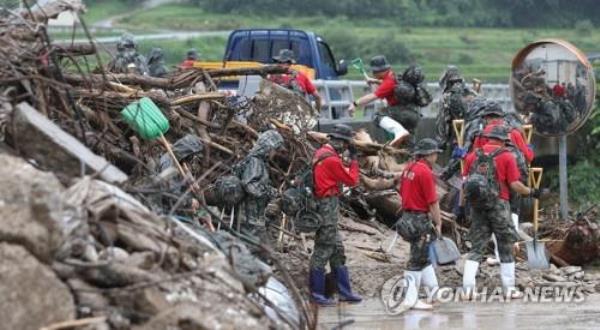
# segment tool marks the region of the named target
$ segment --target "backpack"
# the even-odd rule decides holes
[[[415,102],[416,94],[415,87],[409,83],[403,80],[401,75],[396,77],[396,84],[394,88],[394,95],[400,102],[404,104],[411,103]]]
[[[508,150],[504,148],[500,148],[486,156],[482,149],[476,149],[476,158],[472,165],[467,179],[465,183],[464,191],[466,200],[470,203],[471,207],[481,210],[491,210],[498,202],[500,187],[496,179],[496,167],[494,161],[495,157]]]
[[[305,233],[315,232],[320,227],[322,220],[317,209],[317,202],[314,196],[314,166],[326,159],[336,155],[328,152],[324,154],[312,164],[297,177],[298,181],[295,187],[288,188],[282,195],[282,209],[285,214],[294,220],[294,224],[297,231]]]
[[[249,156],[243,159],[243,160],[232,166],[232,175],[220,176],[215,182],[215,191],[220,201],[222,201],[225,206],[233,206],[239,204],[244,199],[246,194],[241,181],[241,177],[246,164],[249,160]]]

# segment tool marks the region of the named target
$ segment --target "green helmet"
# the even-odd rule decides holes
[[[414,155],[429,155],[435,153],[439,153],[443,151],[440,149],[437,141],[433,139],[429,138],[425,138],[421,140],[416,144],[416,145],[413,152]]]

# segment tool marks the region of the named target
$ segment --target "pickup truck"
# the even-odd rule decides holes
[[[222,62],[196,62],[193,66],[210,69],[215,68],[222,68],[249,67],[275,63],[272,58],[277,55],[281,49],[290,49],[294,51],[297,63],[293,68],[306,73],[312,80],[337,80],[347,73],[347,65],[345,61],[336,61],[330,48],[323,38],[312,32],[292,29],[239,29],[231,32],[228,39]],[[225,89],[237,89],[238,80],[224,81],[219,87]]]

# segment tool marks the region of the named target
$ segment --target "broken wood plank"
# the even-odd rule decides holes
[[[81,175],[82,165],[85,172],[90,171],[99,175],[102,180],[112,183],[124,183],[129,177],[119,169],[111,164],[104,158],[95,154],[75,138],[63,130],[28,104],[24,102],[17,105],[14,117],[13,136],[16,140],[14,142],[20,152],[28,158],[34,159],[40,165],[56,172],[61,179],[67,179]]]

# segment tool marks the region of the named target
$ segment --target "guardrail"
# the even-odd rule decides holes
[[[348,117],[347,109],[353,100],[357,99],[361,96],[370,92],[370,88],[365,81],[353,80],[315,80],[314,83],[323,99],[323,104],[321,112],[321,119],[332,120]],[[508,111],[514,111],[510,95],[509,84],[482,84],[481,91],[482,95],[501,104],[502,108]],[[433,101],[428,107],[422,108],[421,112],[425,118],[435,118],[439,108],[439,103],[442,92],[441,89],[437,83],[427,83],[426,87],[433,97]],[[374,111],[385,106],[384,102],[379,100],[366,107],[366,114],[369,118]]]

